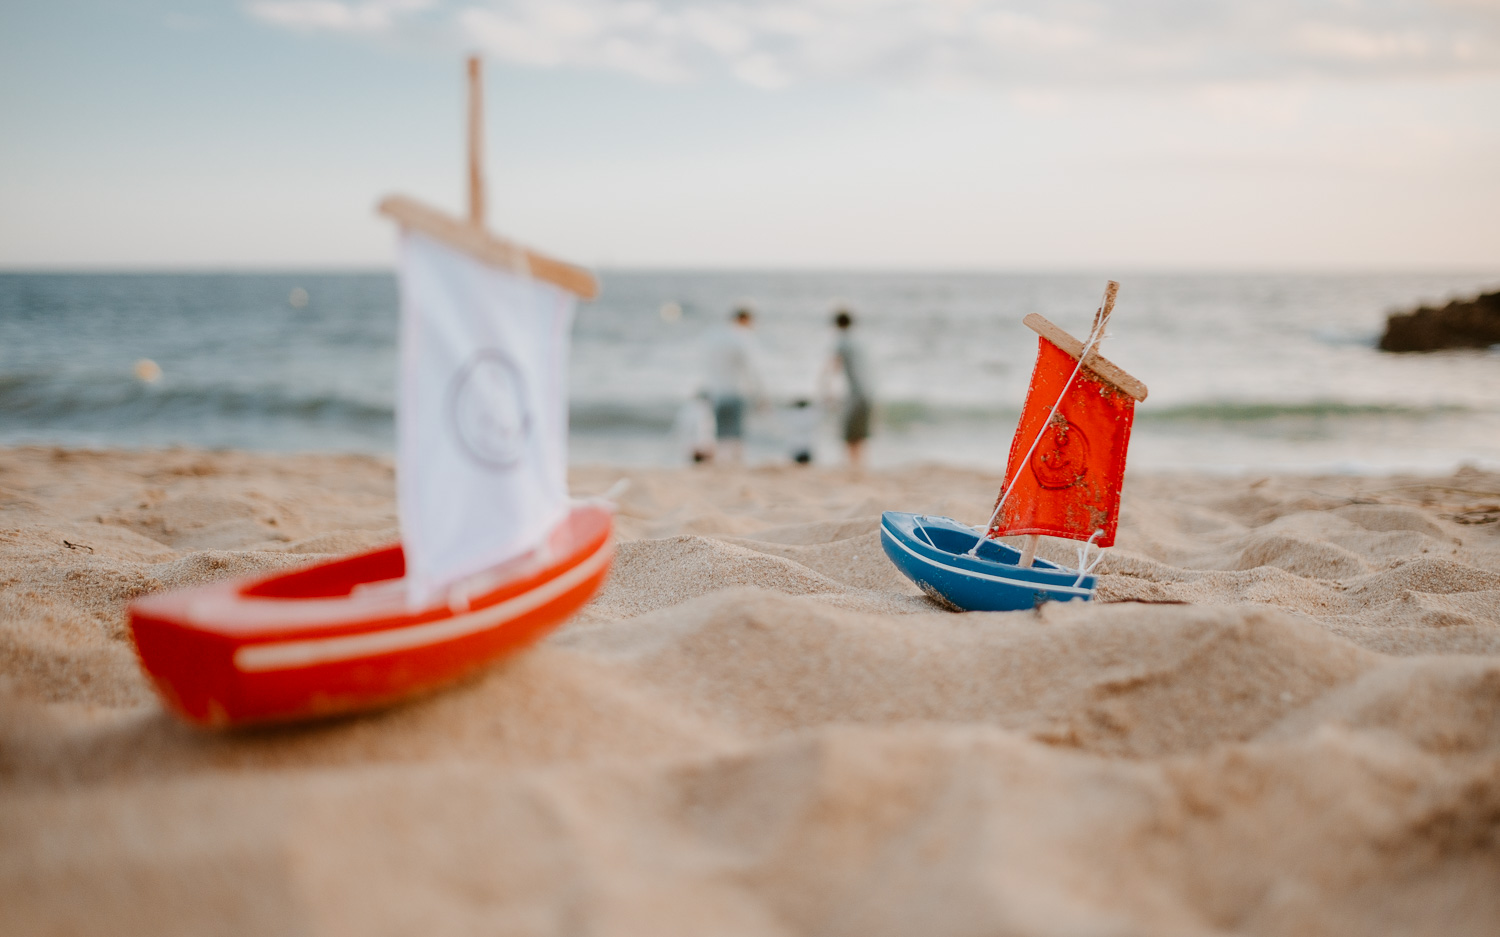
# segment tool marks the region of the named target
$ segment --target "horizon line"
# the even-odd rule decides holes
[[[1500,276],[1500,265],[1456,264],[1393,264],[1389,263],[1302,265],[1130,264],[1093,263],[1074,265],[945,265],[755,264],[739,265],[689,264],[581,264],[591,270],[608,274],[660,274],[713,275],[778,274],[825,275],[829,274],[888,275],[934,274],[957,275],[1112,275],[1110,271],[1136,275],[1418,275],[1426,274]],[[396,274],[395,263],[187,264],[64,264],[0,265],[0,276],[53,275],[170,275],[193,276],[236,275],[345,275]]]

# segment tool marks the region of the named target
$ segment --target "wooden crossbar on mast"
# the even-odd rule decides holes
[[[1138,401],[1145,401],[1148,391],[1146,385],[1091,348],[1088,358],[1084,363],[1084,368],[1100,379]],[[1082,353],[1085,344],[1039,314],[1033,313],[1023,318],[1023,324],[1077,360]]]
[[[483,124],[482,71],[479,57],[473,56],[467,60],[467,127],[468,219],[462,220],[406,196],[392,195],[381,200],[377,208],[379,213],[395,221],[404,229],[418,232],[494,266],[527,270],[532,277],[555,285],[584,299],[594,299],[599,293],[597,280],[587,269],[542,254],[490,232],[486,225],[486,203],[483,167]]]

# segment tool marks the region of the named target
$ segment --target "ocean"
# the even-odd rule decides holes
[[[571,366],[571,451],[574,462],[670,465],[683,459],[670,429],[676,409],[702,384],[702,340],[739,303],[754,307],[765,383],[773,405],[752,418],[747,449],[751,463],[785,459],[781,405],[816,392],[818,372],[831,350],[830,312],[840,304],[852,309],[875,376],[879,410],[869,458],[875,467],[928,462],[1002,468],[1035,356],[1036,339],[1020,320],[1035,311],[1080,336],[1086,332],[1106,280],[1104,274],[606,271],[601,298],[578,309]],[[329,450],[389,452],[393,449],[397,293],[389,272],[128,274],[13,273],[0,275],[0,444],[36,443],[96,447],[229,447],[276,451]],[[1496,288],[1500,271],[1462,274],[1117,274],[1123,286],[1103,354],[1149,385],[1150,397],[1138,407],[1129,460],[1132,468],[1231,472],[1448,470],[1463,464],[1500,468],[1500,349],[1393,355],[1375,349],[1387,311]],[[816,459],[836,465],[843,459],[831,414]]]

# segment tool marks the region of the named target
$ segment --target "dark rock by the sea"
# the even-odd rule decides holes
[[[1500,291],[1480,295],[1470,300],[1455,300],[1440,308],[1423,306],[1411,312],[1390,314],[1379,346],[1381,350],[1397,352],[1429,351],[1450,348],[1486,347],[1500,343]]]

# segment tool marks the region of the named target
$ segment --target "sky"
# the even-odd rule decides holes
[[[489,215],[493,229],[575,262],[606,267],[1107,270],[1493,269],[1500,255],[1500,0],[1133,0],[802,0],[798,2],[605,0],[9,0],[0,7],[0,268],[246,269],[385,266],[393,258],[393,231],[373,211],[380,196],[401,191],[457,213],[464,204],[463,55],[485,56]]]

